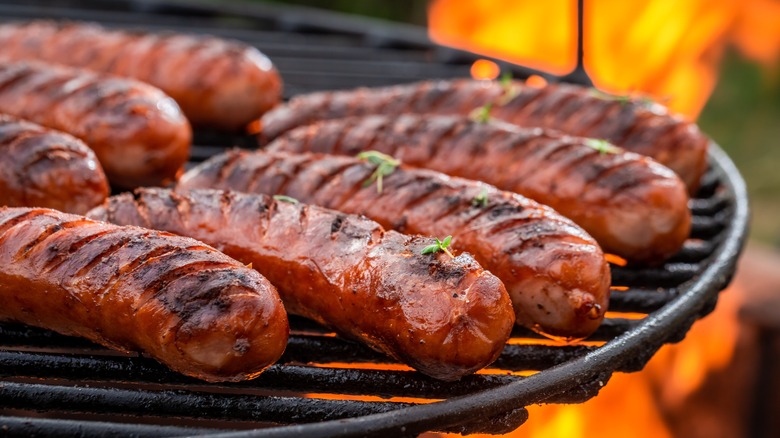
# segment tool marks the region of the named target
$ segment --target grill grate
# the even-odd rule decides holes
[[[291,317],[292,337],[282,360],[254,381],[231,384],[208,384],[174,373],[150,359],[112,351],[80,339],[22,325],[0,323],[0,434],[27,436],[79,435],[176,436],[227,433],[237,436],[313,436],[412,435],[427,430],[499,433],[513,430],[527,419],[526,405],[534,403],[578,403],[595,396],[614,371],[638,371],[663,343],[680,341],[695,320],[714,309],[718,291],[728,283],[745,236],[747,209],[743,182],[727,157],[714,144],[711,154],[712,166],[691,206],[694,215],[692,235],[681,252],[661,267],[640,269],[612,265],[613,284],[627,289],[613,291],[607,320],[587,342],[569,346],[554,344],[527,330],[517,327],[502,356],[486,371],[454,383],[439,382],[410,370],[363,346],[336,337],[333,333],[307,320]],[[172,1],[35,1],[22,6],[0,0],[0,18],[7,20],[48,17],[99,21],[106,25],[209,33],[243,40],[260,48],[275,61],[285,80],[286,96],[323,89],[351,88],[358,85],[387,85],[424,79],[467,76],[476,55],[431,44],[422,30],[295,8],[230,3],[213,6]],[[199,162],[233,145],[253,147],[253,139],[204,132],[196,133],[192,162]],[[539,72],[498,62],[520,78]]]

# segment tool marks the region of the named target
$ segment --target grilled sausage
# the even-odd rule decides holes
[[[110,30],[93,23],[60,23],[52,21],[34,21],[23,23],[9,23],[0,26],[0,58],[16,61],[25,60],[38,60],[134,78],[154,85],[176,100],[190,121],[196,126],[233,130],[241,128],[280,101],[282,83],[278,73],[268,58],[255,48],[236,41],[225,40],[210,36],[171,34],[159,34]]]
[[[69,135],[0,114],[0,205],[16,207],[21,206],[31,206],[46,207],[72,213],[84,214],[93,207],[103,202],[108,195],[109,191],[107,180],[92,150],[79,140]]]
[[[132,80],[98,75],[84,71],[35,63],[0,63],[0,112],[26,119],[50,128],[66,132],[82,140],[95,152],[111,183],[120,186],[154,185],[173,178],[188,158],[191,135],[190,126],[173,100],[154,87]]]
[[[452,260],[443,254],[422,256],[421,250],[432,242],[431,238],[411,237],[392,231],[385,232],[380,225],[366,218],[316,207],[276,200],[264,195],[251,195],[211,190],[194,190],[186,197],[163,189],[139,189],[134,194],[117,195],[89,214],[94,218],[120,224],[133,224],[189,236],[210,244],[244,263],[250,263],[277,287],[288,311],[317,321],[352,339],[358,340],[435,378],[446,380],[456,380],[493,362],[501,352],[514,324],[511,302],[501,281],[480,267],[470,255],[463,254]]]
[[[208,381],[236,381],[254,377],[280,357],[286,345],[289,328],[285,311],[273,286],[257,272],[195,240],[135,227],[121,227],[47,209],[0,208],[0,320],[12,320],[86,338],[112,348],[146,353],[176,371]]]
[[[594,90],[567,84],[550,85],[542,88],[527,86],[520,82],[514,82],[510,88],[495,81],[450,80],[428,82],[373,89],[365,88],[349,91],[323,92],[299,96],[269,112],[263,116],[261,141],[266,142],[293,128],[319,120],[376,114],[395,115],[406,113],[428,113],[448,115],[467,115],[478,108],[491,104],[490,117],[521,126],[551,128],[567,134],[583,137],[604,139],[629,151],[649,156],[675,171],[686,184],[690,193],[694,193],[707,166],[706,152],[709,140],[698,130],[696,125],[669,114],[663,106],[634,99],[612,98]]]
[[[186,173],[178,183],[177,190],[185,192],[197,188],[219,188],[255,193],[282,194],[315,204],[353,214],[363,214],[389,228],[405,233],[441,236],[451,233],[456,250],[469,251],[477,261],[503,281],[514,305],[518,323],[550,336],[573,339],[585,337],[594,331],[602,319],[608,303],[610,274],[601,249],[591,237],[569,220],[548,208],[514,193],[504,192],[486,184],[455,178],[427,170],[401,167],[383,178],[383,190],[378,194],[378,187],[365,187],[376,167],[351,157],[233,151],[214,157]],[[474,201],[482,196],[483,202]]]
[[[409,165],[428,168],[451,175],[487,182],[505,190],[515,192],[550,206],[579,225],[595,238],[604,250],[636,262],[659,262],[678,252],[689,234],[691,217],[687,204],[688,198],[684,184],[672,171],[641,155],[623,152],[603,142],[562,135],[549,130],[521,128],[504,123],[482,123],[458,116],[435,116],[408,114],[397,117],[375,116],[324,121],[292,130],[273,141],[266,151],[307,152],[353,155],[372,149],[394,156]]]

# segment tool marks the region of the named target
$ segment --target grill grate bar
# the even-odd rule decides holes
[[[104,437],[131,436],[135,438],[150,438],[198,435],[219,432],[221,430],[157,425],[130,424],[90,421],[19,417],[0,416],[0,434],[5,437],[56,437],[71,436],[76,437],[95,436]]]
[[[388,402],[369,402],[346,400],[332,400],[295,397],[234,394],[215,394],[176,390],[153,390],[83,387],[9,382],[0,382],[0,408],[28,410],[43,412],[48,411],[77,413],[81,414],[126,415],[176,418],[183,419],[216,418],[226,420],[284,424],[318,422],[386,412],[410,406],[410,403]]]

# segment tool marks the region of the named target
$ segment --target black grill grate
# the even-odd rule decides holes
[[[534,403],[578,403],[596,395],[614,371],[638,371],[663,343],[680,341],[695,320],[714,309],[718,292],[728,283],[745,236],[747,217],[746,196],[741,178],[727,157],[713,144],[710,171],[691,206],[694,216],[692,235],[681,253],[659,268],[646,269],[612,266],[613,284],[628,289],[613,291],[608,319],[588,341],[572,346],[557,345],[518,327],[500,359],[486,371],[454,383],[440,382],[415,373],[360,345],[339,339],[314,323],[293,316],[291,339],[282,360],[254,381],[232,384],[208,384],[176,374],[150,359],[110,351],[89,342],[22,325],[0,324],[0,434],[51,436],[171,436],[231,433],[246,436],[414,435],[425,430],[502,433],[514,429],[528,418],[523,406]],[[35,1],[22,5],[0,0],[0,18],[7,20],[48,17],[99,21],[107,25],[210,33],[243,40],[260,48],[274,60],[284,77],[287,96],[314,90],[386,85],[423,79],[468,76],[473,54],[431,44],[420,29],[306,10],[231,3],[215,6],[167,1]],[[198,132],[192,160],[198,162],[233,145],[253,147],[252,139]],[[538,72],[499,62],[519,78]],[[637,320],[624,313],[651,315]]]

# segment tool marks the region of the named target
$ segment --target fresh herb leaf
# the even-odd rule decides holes
[[[472,205],[476,207],[486,207],[488,204],[488,195],[487,188],[483,187],[482,191],[472,199]]]
[[[587,146],[597,151],[602,155],[609,154],[616,154],[622,152],[622,149],[613,145],[606,140],[596,139],[586,139],[584,143]]]
[[[631,101],[631,97],[628,95],[617,95],[604,92],[595,88],[590,88],[590,94],[598,98],[603,100],[607,100],[616,101],[621,103],[621,105],[625,105]]]
[[[509,102],[515,97],[516,97],[519,91],[517,87],[514,86],[512,75],[510,71],[505,71],[502,75],[499,81],[502,89],[502,95],[498,101],[498,105],[501,106],[505,105]]]
[[[274,195],[273,198],[274,199],[278,201],[294,204],[298,204],[300,202],[296,199],[288,196],[282,195]]]
[[[469,117],[474,121],[480,123],[485,123],[489,122],[490,118],[490,112],[492,108],[492,101],[483,106],[475,109],[470,113]]]
[[[421,252],[422,255],[431,254],[441,251],[445,252],[448,255],[452,258],[454,258],[454,256],[448,249],[452,241],[452,236],[450,235],[445,237],[443,241],[435,237],[435,243],[424,248]]]
[[[367,180],[363,182],[363,187],[367,187],[376,182],[377,186],[377,193],[382,193],[383,189],[383,177],[392,174],[399,165],[401,164],[400,161],[388,155],[375,151],[366,151],[358,154],[357,157],[358,158],[376,166],[375,170]]]

